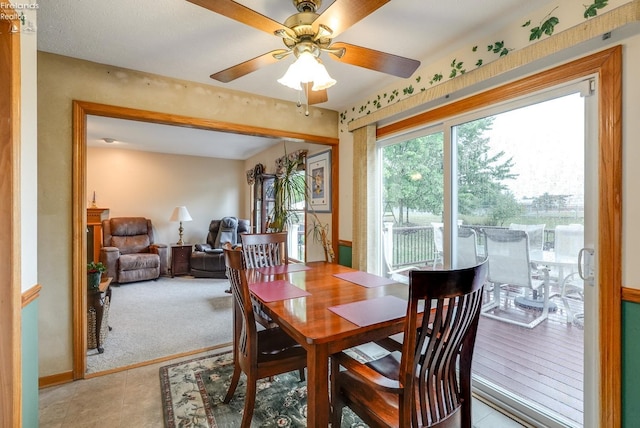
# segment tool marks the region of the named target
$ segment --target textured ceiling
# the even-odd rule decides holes
[[[226,84],[209,79],[210,74],[283,46],[281,39],[207,10],[183,0],[54,0],[38,1],[37,30],[39,50],[111,65],[253,93],[290,101],[298,101],[298,92],[276,83],[293,59],[289,57]],[[516,0],[392,0],[336,37],[333,41],[341,41],[419,60],[424,65],[441,58],[443,54],[472,43],[483,35],[491,34],[534,9],[540,8],[546,1]],[[378,72],[333,61],[326,53],[321,56],[329,73],[338,83],[328,90],[329,101],[318,106],[341,111],[394,82],[397,78]],[[238,2],[281,23],[296,11],[290,0],[243,0]],[[325,0],[320,12],[333,3]]]

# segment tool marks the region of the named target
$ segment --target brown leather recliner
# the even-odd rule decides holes
[[[117,217],[103,221],[103,246],[100,252],[100,259],[107,268],[106,275],[113,278],[113,282],[120,283],[125,283],[137,281],[156,279],[161,275],[167,275],[168,257],[168,247],[164,244],[155,244],[154,239],[151,220],[141,217]]]
[[[241,243],[240,235],[251,231],[250,221],[246,219],[237,219],[234,217],[226,217],[220,220],[212,220],[210,224],[206,244],[196,244],[194,250],[191,255],[190,261],[191,275],[201,278],[226,278],[226,269],[224,255],[222,246],[226,241],[233,245]],[[233,225],[237,221],[237,227],[234,236],[229,235],[229,229],[224,227]]]

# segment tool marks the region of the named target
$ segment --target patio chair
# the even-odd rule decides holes
[[[485,236],[486,252],[489,264],[488,275],[488,282],[493,284],[493,300],[482,308],[482,316],[529,328],[533,328],[548,318],[550,304],[549,275],[548,269],[543,267],[539,268],[530,261],[528,233],[522,230],[502,229],[482,229]],[[500,310],[501,294],[503,287],[518,287],[524,290],[524,296],[514,298],[517,307],[540,310],[540,314],[530,322],[520,321],[496,314]],[[508,288],[505,289],[508,295]]]
[[[411,265],[394,268],[392,264],[393,258],[392,252],[393,246],[392,232],[389,230],[383,230],[382,234],[383,246],[383,253],[386,269],[386,277],[398,282],[406,284],[409,284],[408,272],[412,270],[419,269],[425,266],[417,265]]]
[[[443,232],[444,224],[440,222],[431,222],[433,229],[433,240],[435,251],[432,267],[435,268],[439,264],[443,264],[443,257],[444,253],[443,246]]]
[[[405,319],[402,344],[389,339],[378,343],[388,346],[391,353],[379,359],[363,363],[342,352],[331,356],[331,397],[333,410],[331,427],[341,427],[342,409],[347,406],[357,414],[368,426],[383,427],[458,427],[471,428],[471,366],[487,268],[486,260],[480,265],[458,270],[422,270],[409,272],[409,301]],[[430,315],[422,317],[419,307],[432,308]]]
[[[542,252],[544,249],[544,236],[545,224],[521,224],[511,223],[508,229],[517,230],[521,230],[527,232],[528,236],[529,244],[529,250],[533,252],[533,251],[537,251]]]
[[[280,328],[272,328],[258,331],[251,301],[249,287],[243,264],[243,257],[241,248],[234,249],[223,247],[225,262],[234,300],[233,313],[233,350],[234,370],[227,393],[224,399],[224,403],[229,403],[233,396],[240,379],[241,374],[245,373],[247,379],[244,400],[244,408],[241,425],[244,428],[249,428],[254,410],[257,383],[259,379],[270,377],[295,370],[299,370],[301,380],[304,380],[304,369],[306,365],[306,350]]]
[[[568,272],[563,272],[562,277],[558,277],[558,283],[560,287],[560,294],[567,316],[567,323],[577,322],[579,325],[582,321],[583,311],[574,314],[574,311],[569,302],[569,299],[584,301],[584,284],[577,271],[577,266],[578,254],[584,245],[584,226],[580,224],[573,224],[569,225],[558,225],[555,229],[555,252],[556,260],[563,260],[571,262],[575,261],[575,268]]]
[[[432,222],[431,224],[433,228],[433,237],[434,247],[436,252],[434,258],[432,266],[434,268],[439,265],[444,265],[444,244],[443,246],[444,239],[443,235],[444,223],[438,222]],[[467,257],[469,262],[466,266],[472,266],[476,264],[476,259],[471,263],[471,247],[466,245],[471,241],[463,242],[461,243],[464,248],[462,256],[463,258]],[[463,232],[463,238],[471,238],[470,234],[466,232]],[[460,227],[464,221],[458,219],[458,230],[460,231]],[[474,246],[473,254],[477,254],[477,251]],[[460,249],[460,234],[459,235],[458,245]],[[458,258],[461,256],[459,248]],[[464,264],[460,264],[458,260],[459,266],[465,266]]]
[[[458,230],[457,263],[456,267],[459,268],[474,266],[478,264],[477,241],[477,235],[474,229],[467,227],[459,227]]]

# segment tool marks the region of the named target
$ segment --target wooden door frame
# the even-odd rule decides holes
[[[0,199],[4,202],[0,207],[0,303],[0,380],[0,426],[22,426],[22,376],[21,353],[21,319],[20,238],[20,104],[21,89],[20,80],[20,23],[18,19],[12,20],[0,19],[0,119],[2,123],[0,131]],[[5,17],[15,15],[15,10],[0,7],[0,12]]]
[[[86,207],[84,203],[87,199],[86,190],[86,133],[87,115],[91,115],[194,128],[272,138],[293,138],[305,142],[337,147],[340,139],[335,138],[217,121],[213,120],[96,103],[74,100],[72,111],[73,164],[72,181],[72,274],[73,346],[73,379],[81,379],[86,377],[87,322],[86,269]],[[337,243],[338,223],[338,192],[334,192],[333,197],[332,224],[333,242]],[[338,184],[338,150],[333,150],[332,182]],[[333,248],[337,252],[337,244]]]

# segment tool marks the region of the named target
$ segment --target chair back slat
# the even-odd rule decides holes
[[[405,327],[401,366],[401,373],[406,373],[403,380],[405,390],[417,390],[416,406],[410,418],[420,426],[432,426],[448,418],[459,410],[463,402],[471,399],[470,391],[471,363],[482,299],[482,291],[487,275],[488,266],[486,260],[479,265],[464,269],[437,271],[410,271],[409,305]],[[417,322],[419,314],[418,309],[422,305],[427,309],[419,326]],[[463,421],[471,416],[462,416]]]
[[[231,288],[231,293],[234,299],[233,312],[233,317],[234,321],[233,325],[234,345],[236,354],[241,367],[248,367],[255,364],[256,357],[255,340],[257,330],[249,288],[246,273],[243,267],[243,261],[242,250],[238,249],[232,249],[228,246],[223,246],[227,273]]]
[[[288,237],[287,232],[281,232],[277,233],[251,234],[245,234],[241,235],[245,264],[247,268],[253,268],[277,266],[284,264],[288,264]]]

